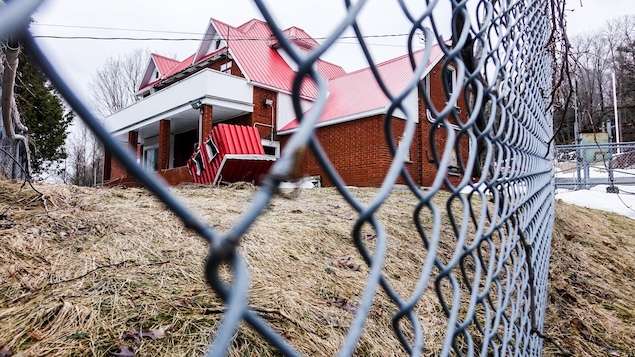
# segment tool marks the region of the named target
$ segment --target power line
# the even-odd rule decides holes
[[[34,38],[52,39],[71,40],[95,40],[114,41],[118,40],[129,41],[201,41],[201,38],[176,38],[154,37],[112,37],[90,36],[68,36],[46,35],[33,35]],[[258,38],[239,38],[230,40],[235,41],[270,41],[270,39]],[[384,35],[364,36],[364,38],[380,38],[406,36],[408,34],[397,34],[395,35]],[[367,43],[367,45],[372,46],[399,47],[406,47],[406,45],[389,44]],[[339,44],[357,45],[359,43],[340,41],[335,42]],[[351,37],[341,37],[341,39],[357,39],[353,36]]]
[[[196,32],[177,31],[159,30],[138,29],[132,28],[104,27],[98,26],[69,25],[52,24],[33,24],[30,26],[38,26],[81,29],[92,29],[112,31],[127,31],[134,32],[157,33],[176,34],[197,35],[202,36],[206,33]],[[364,38],[400,37],[408,36],[408,33],[400,33],[398,34],[379,34],[362,36]],[[328,38],[324,37],[313,37],[311,38],[297,38],[300,39],[307,39],[324,40]],[[351,36],[342,36],[341,39],[353,39],[357,37],[353,35]],[[244,38],[251,40],[269,40],[269,38]],[[200,38],[196,39],[200,41]]]
[[[193,38],[189,37],[183,38],[159,37],[143,37],[121,36],[87,36],[81,35],[77,36],[69,35],[34,35],[35,38],[63,39],[86,40],[119,40],[142,41],[201,41],[200,37]],[[32,25],[64,28],[87,29],[91,29],[113,31],[128,31],[133,32],[156,33],[191,35],[197,35],[202,36],[206,34],[197,32],[154,30],[127,28],[106,27],[94,26],[66,25],[56,24],[32,24]],[[380,34],[363,36],[363,38],[382,38],[401,37],[408,36],[408,33],[401,33],[397,34]],[[270,41],[269,37],[265,38],[233,38],[232,41]],[[298,38],[298,40],[326,40],[326,37],[308,37],[306,38]],[[355,39],[358,37],[353,35],[351,36],[343,36],[339,39]]]
[[[108,41],[115,40],[138,41],[201,41],[201,38],[175,38],[153,37],[112,37],[90,36],[68,36],[46,35],[33,35],[34,38],[56,39],[71,40],[104,40]]]
[[[35,24],[31,24],[31,26],[37,26],[52,27],[65,28],[88,29],[106,30],[115,31],[145,32],[150,33],[156,33],[179,34],[202,35],[205,33],[195,32],[174,31],[160,30],[137,29],[131,28],[124,28],[108,27],[90,26],[72,25],[50,24],[41,24],[37,23]]]

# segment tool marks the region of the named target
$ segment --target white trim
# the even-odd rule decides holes
[[[258,161],[276,161],[276,158],[268,155],[246,154],[226,154],[223,159],[220,165],[213,181],[211,185],[216,185],[221,178],[221,173],[227,161],[233,159],[247,160]]]
[[[315,126],[316,128],[338,124],[367,117],[374,115],[386,114],[390,103],[386,105],[386,107],[364,112],[353,114],[343,117],[317,123]],[[438,57],[433,60],[422,74],[421,80],[425,79],[432,71],[439,62],[444,58],[445,54],[441,52]],[[278,135],[286,135],[297,131],[298,127],[280,131],[278,131]],[[397,115],[393,115],[393,117],[398,119],[407,120],[406,118],[402,118]],[[419,121],[418,104],[417,105],[417,115],[416,120]],[[290,93],[283,91],[279,92],[290,94]],[[419,95],[417,93],[417,100],[419,99]],[[311,101],[316,101],[314,97]],[[426,107],[426,111],[429,112],[429,111]],[[349,72],[345,75],[351,74]]]
[[[237,59],[237,57],[233,54],[233,50],[231,48],[228,41],[225,38],[226,48],[227,52],[229,53],[230,59],[234,61],[238,67],[244,78],[249,84],[251,80],[246,72],[243,67]]]
[[[203,144],[209,158],[210,162],[219,154],[219,150],[212,137],[210,136]],[[214,151],[213,156],[211,151]],[[213,150],[211,150],[212,148],[213,146]]]
[[[158,168],[158,142],[157,144],[153,144],[148,146],[143,145],[143,151],[141,157],[142,166],[147,170],[150,171],[157,171],[152,168],[148,167],[147,162],[147,152],[157,150],[157,157],[155,158],[157,165],[157,170]]]
[[[201,176],[202,172],[205,171],[205,163],[204,163],[202,155],[200,151],[197,151],[197,152],[194,156],[193,160],[196,168],[196,176]]]
[[[208,26],[207,26],[203,36],[193,57],[191,65],[195,63],[207,54],[217,36],[218,35],[222,40],[222,36],[214,24],[214,20],[210,19]],[[211,28],[214,32],[210,33]]]
[[[280,158],[280,150],[281,144],[280,146],[280,141],[272,141],[268,139],[261,139],[261,143],[264,149],[265,146],[272,147],[275,149],[275,155],[273,155],[277,158]]]
[[[448,91],[448,95],[452,96],[452,95],[456,89],[457,81],[457,72],[455,67],[451,65],[448,65],[446,69],[448,72],[452,72],[450,74],[450,78],[452,82],[452,91]],[[443,83],[445,83],[444,80],[444,78],[442,78]]]
[[[248,81],[248,83],[255,87],[259,87],[260,88],[270,90],[279,93],[283,93],[288,95],[292,95],[292,92],[279,88],[267,85],[260,82],[250,81]],[[317,98],[302,95],[298,96],[302,99],[309,100],[307,101],[315,102]]]
[[[427,119],[431,124],[435,124],[435,120],[431,115],[431,114],[430,110],[426,107],[426,113]],[[449,126],[455,130],[461,130],[461,129],[458,125],[452,124],[448,124]],[[438,125],[440,125],[439,123]]]
[[[346,116],[322,122],[318,122],[315,126],[315,128],[318,128],[338,124],[360,119],[366,118],[371,116],[385,114],[387,113],[387,107],[377,109],[373,110]],[[278,131],[278,135],[284,135],[292,133],[297,131],[298,127],[293,128],[282,131]]]

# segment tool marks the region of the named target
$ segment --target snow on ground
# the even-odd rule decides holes
[[[583,207],[602,210],[615,213],[626,216],[635,220],[635,194],[631,193],[635,191],[635,187],[620,187],[620,194],[610,193],[606,193],[606,185],[599,185],[587,190],[581,190],[575,191],[560,189],[557,190],[555,198],[567,203],[578,205]]]

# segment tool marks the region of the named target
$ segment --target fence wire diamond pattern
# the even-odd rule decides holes
[[[368,1],[346,2],[347,15],[322,44],[306,56],[300,55],[278,28],[269,8],[260,0],[255,2],[280,44],[299,67],[293,85],[293,99],[300,125],[240,220],[228,232],[219,232],[198,218],[172,196],[160,182],[142,169],[122,146],[118,145],[59,75],[26,28],[30,14],[42,1],[12,1],[0,14],[0,34],[19,33],[24,44],[66,100],[120,162],[186,224],[210,244],[205,273],[210,286],[225,301],[227,308],[208,353],[211,357],[225,355],[231,347],[233,335],[243,320],[285,355],[294,356],[300,354],[247,305],[249,270],[238,249],[243,236],[267,206],[281,181],[295,178],[297,162],[305,150],[311,151],[341,194],[358,213],[351,237],[369,268],[368,279],[346,339],[341,346],[340,356],[353,355],[377,292],[383,289],[397,308],[391,327],[403,346],[404,352],[414,356],[424,354],[427,334],[413,308],[425,292],[433,288],[447,321],[441,355],[541,355],[549,257],[554,205],[550,146],[552,131],[549,103],[553,73],[548,45],[551,40],[554,0],[447,0],[453,10],[451,20],[436,15],[435,10],[445,1],[427,1],[426,12],[411,14],[403,0],[397,0],[411,26],[408,45],[417,34],[423,34],[427,43],[438,42],[444,54],[443,71],[455,70],[462,89],[450,93],[447,84],[444,90],[447,101],[444,107],[435,107],[429,92],[421,78],[431,53],[428,47],[421,60],[415,61],[412,45],[408,46],[414,74],[406,89],[399,93],[389,93],[376,69],[356,19]],[[414,89],[421,93],[435,125],[431,126],[429,150],[439,169],[432,185],[426,191],[415,185],[400,159],[395,159],[373,201],[364,206],[349,192],[314,135],[316,123],[326,104],[328,84],[315,70],[315,62],[349,28],[353,29],[381,88],[392,102],[385,120],[387,124],[394,110],[402,110],[408,117],[399,146],[394,141],[390,126],[386,124],[386,138],[392,157],[403,158],[412,142],[416,128],[416,119],[403,105],[404,98]],[[417,286],[408,297],[396,292],[382,273],[387,246],[391,244],[381,221],[375,216],[401,176],[419,203],[412,216],[426,254]],[[312,111],[305,116],[300,108],[299,86],[309,77],[320,89]],[[463,175],[459,183],[448,179],[453,150],[461,140],[469,142],[468,160],[459,159],[458,166]],[[363,225],[370,225],[376,233],[376,246],[371,250],[365,246],[361,231]],[[447,188],[451,193],[444,207],[431,201],[439,191]],[[228,265],[233,276],[231,285],[220,278],[220,269]],[[443,23],[452,26],[452,41],[441,36]],[[467,120],[460,119],[456,109],[459,104],[468,109]],[[452,247],[450,256],[438,254],[441,245]],[[444,217],[451,223],[451,234],[441,228]],[[431,213],[431,222],[421,222],[421,212]],[[442,146],[434,144],[442,131],[446,137]]]

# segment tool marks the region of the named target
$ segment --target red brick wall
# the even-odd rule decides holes
[[[126,169],[125,168],[119,161],[114,158],[112,158],[111,163],[111,170],[109,180],[115,180],[127,177],[128,174]]]
[[[158,153],[158,169],[169,169],[170,145],[170,120],[160,120],[159,124]]]
[[[375,116],[316,129],[316,134],[329,158],[347,185],[376,187],[380,185],[388,171],[392,161],[384,135],[383,116]],[[436,175],[438,165],[433,156],[431,147],[435,148],[439,158],[443,155],[444,147],[447,140],[447,133],[444,128],[438,128],[434,133],[432,146],[429,138],[434,125],[428,120],[424,100],[420,94],[419,99],[419,110],[420,116],[415,135],[410,148],[410,162],[406,162],[405,166],[416,184],[423,186],[431,186]],[[439,64],[430,74],[431,100],[438,109],[442,109],[446,101],[442,83],[441,68]],[[312,153],[306,157],[302,166],[304,175],[309,176],[319,175],[322,179],[322,185],[331,186],[332,182],[327,179]],[[466,165],[468,156],[469,142],[467,135],[461,134],[458,143],[458,157]],[[392,118],[391,122],[395,143],[399,142],[406,124],[404,120]],[[458,172],[446,175],[449,181],[454,186],[462,179],[462,174]],[[462,109],[457,119],[463,122],[467,121],[467,110]],[[283,148],[290,136],[284,136],[281,140]],[[400,178],[397,183],[404,184],[404,179]],[[464,103],[461,95],[458,103]],[[456,123],[456,119],[449,119],[451,123]]]
[[[209,105],[203,105],[202,109],[203,111],[201,115],[202,124],[201,125],[201,131],[199,141],[199,143],[203,143],[203,142],[211,132],[213,124],[213,107]]]
[[[104,148],[104,160],[103,177],[103,181],[107,181],[111,179],[113,162],[112,161],[112,154],[109,149]]]
[[[187,166],[181,166],[181,167],[165,170],[160,170],[157,172],[168,184],[173,185],[177,185],[184,182],[194,182]]]
[[[273,101],[273,114],[274,128],[276,124],[277,100],[277,93],[273,91],[257,87],[254,87],[253,100],[254,108],[253,113],[247,114],[227,121],[226,123],[236,125],[252,126],[256,123],[261,123],[265,125],[271,125],[272,121],[272,108],[264,104],[265,100],[269,99]],[[271,131],[270,127],[258,125],[257,128],[262,139],[271,139]],[[274,129],[274,140],[278,140],[277,131]]]
[[[244,74],[243,74],[235,61],[225,58],[223,58],[218,60],[211,63],[208,67],[209,68],[220,71],[221,65],[222,65],[230,61],[232,61],[233,62],[231,68],[231,75],[242,77],[244,78]]]
[[[431,186],[434,180],[437,172],[438,165],[434,157],[432,148],[434,147],[439,160],[443,156],[447,139],[447,130],[455,130],[449,128],[439,127],[433,132],[433,124],[427,119],[426,106],[421,94],[420,93],[419,98],[420,126],[420,136],[419,141],[421,145],[420,151],[422,156],[421,167],[419,182],[423,186]],[[445,105],[446,101],[446,96],[443,88],[442,79],[442,62],[430,72],[430,99],[437,110],[441,111]],[[469,139],[466,134],[460,134],[456,129],[454,133],[458,135],[458,143],[457,158],[463,162],[464,166],[466,165],[469,152]],[[464,105],[464,97],[461,93],[457,102],[461,112],[456,111],[456,117],[450,115],[448,118],[449,123],[456,123],[457,119],[462,122],[467,122],[467,111]],[[453,185],[458,184],[463,177],[462,173],[457,171],[446,175],[449,181]],[[434,134],[434,139],[431,144],[429,136]]]
[[[128,172],[126,168],[117,160],[109,153],[107,157],[110,157],[110,171],[108,175],[106,173],[107,170],[105,170],[104,177],[104,181],[121,179],[128,176]],[[131,153],[134,155],[134,151]]]
[[[381,185],[392,161],[383,133],[383,116],[380,115],[316,129],[316,135],[322,144],[326,153],[344,181],[347,185],[377,187]],[[312,153],[308,153],[302,165],[303,173],[307,176],[319,175],[322,179],[322,185],[329,186],[333,184],[325,175]],[[398,119],[391,119],[393,130],[395,135],[394,139],[397,143],[405,125],[405,121]],[[417,174],[417,163],[406,163],[406,167],[412,176]],[[414,145],[410,147],[411,160],[415,159],[417,153]],[[284,146],[289,137],[285,136],[282,140]],[[401,178],[398,183],[404,183]]]

